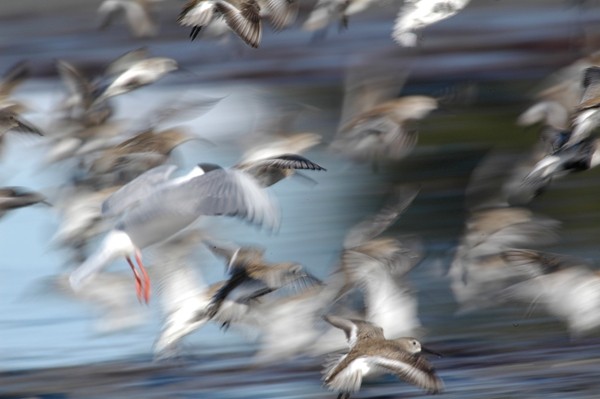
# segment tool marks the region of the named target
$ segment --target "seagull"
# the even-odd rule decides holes
[[[425,352],[440,355],[422,346],[418,340],[410,337],[391,340],[386,339],[382,328],[374,324],[365,321],[350,319],[329,315],[324,317],[327,322],[345,332],[350,348],[349,352],[341,356],[336,357],[325,367],[323,381],[328,388],[340,392],[337,399],[349,399],[351,394],[359,390],[364,377],[372,373],[379,372],[390,373],[433,394],[443,391],[443,383],[431,365],[421,354]]]
[[[192,28],[190,35],[191,40],[195,39],[202,29],[218,16],[222,16],[231,30],[235,32],[245,43],[254,48],[258,48],[261,40],[262,33],[262,29],[260,13],[260,7],[255,0],[244,0],[237,6],[226,0],[190,0],[185,5],[178,18],[178,23],[183,26],[191,26]]]
[[[172,236],[190,225],[201,216],[206,215],[236,216],[258,225],[263,225],[273,229],[277,227],[279,222],[279,214],[274,202],[263,188],[248,174],[234,169],[225,169],[213,164],[199,164],[188,175],[168,180],[175,169],[173,165],[161,166],[158,172],[162,173],[162,180],[155,177],[156,170],[151,170],[140,176],[118,190],[103,203],[103,211],[108,214],[121,215],[114,228],[106,235],[97,252],[91,256],[69,276],[71,284],[76,290],[82,289],[96,273],[117,257],[124,256],[134,272],[138,297],[148,303],[150,292],[150,281],[142,262],[141,249],[160,242]],[[137,271],[131,259],[134,255],[142,275]]]

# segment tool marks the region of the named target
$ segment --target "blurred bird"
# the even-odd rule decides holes
[[[559,223],[551,219],[534,215],[529,209],[513,207],[500,207],[479,210],[472,213],[466,222],[466,227],[448,272],[451,281],[450,287],[460,307],[460,311],[464,312],[496,305],[502,301],[501,292],[510,285],[527,280],[536,275],[537,270],[527,265],[516,267],[506,262],[502,255],[503,252],[516,246],[529,246],[533,247],[557,243],[558,238],[557,231]]]
[[[340,29],[345,29],[348,25],[348,18],[352,15],[363,11],[377,0],[319,0],[314,7],[307,19],[303,25],[303,29],[309,31],[317,31],[325,29],[335,20],[339,20]]]
[[[192,26],[190,37],[193,41],[203,28],[216,18],[222,16],[231,30],[235,32],[245,43],[252,47],[257,48],[260,44],[262,33],[262,29],[260,13],[260,8],[256,0],[244,0],[240,2],[231,2],[224,0],[189,0],[185,5],[178,18],[178,23],[183,26]]]
[[[530,307],[530,311],[538,304],[542,305],[548,313],[566,322],[570,333],[574,336],[580,336],[597,330],[600,326],[600,276],[590,263],[582,259],[563,255],[529,250],[511,249],[506,251],[502,255],[505,260],[516,267],[527,267],[535,270],[535,276],[528,280],[520,282],[505,289],[502,293],[504,299],[526,301]]]
[[[205,282],[192,263],[192,257],[198,250],[203,248],[202,242],[206,239],[206,232],[198,229],[188,229],[155,247],[150,251],[149,256],[154,267],[152,269],[153,278],[157,280],[157,289],[164,318],[161,332],[154,345],[154,353],[156,358],[162,358],[169,357],[177,353],[178,344],[184,337],[200,328],[211,320],[205,316],[205,311],[216,291],[226,283],[222,281],[208,286]],[[249,313],[251,304],[242,300],[236,301],[231,298],[215,316],[212,320],[228,326],[232,324],[236,325],[250,320]]]
[[[382,328],[374,324],[359,320],[350,320],[334,316],[326,316],[325,320],[335,327],[341,329],[345,332],[350,348],[349,352],[343,355],[332,358],[323,371],[323,381],[328,388],[340,392],[337,399],[349,399],[351,394],[359,390],[361,386],[363,377],[377,373],[390,373],[433,394],[441,392],[443,388],[443,383],[427,360],[422,356],[422,352],[438,354],[422,346],[419,341],[414,338],[400,338],[392,340],[386,339]]]
[[[0,217],[4,216],[8,211],[40,203],[50,204],[46,200],[45,196],[37,192],[32,191],[19,187],[0,187]]]
[[[416,239],[383,237],[379,236],[394,223],[412,202],[419,191],[406,185],[396,188],[386,205],[374,216],[358,224],[349,230],[344,240],[344,250],[341,256],[340,272],[345,284],[340,290],[339,296],[345,296],[356,287],[362,292],[365,309],[364,319],[384,328],[390,336],[396,337],[415,333],[421,324],[418,318],[418,303],[410,287],[404,280],[405,275],[423,259],[422,244]]]
[[[236,216],[254,223],[274,228],[278,225],[279,215],[273,201],[253,178],[242,172],[231,169],[227,170],[211,164],[200,164],[186,176],[168,180],[174,170],[163,172],[165,183],[149,186],[149,172],[140,176],[113,194],[122,201],[107,199],[109,206],[104,206],[103,211],[114,214],[114,207],[119,207],[123,214],[114,228],[107,234],[97,252],[72,273],[70,279],[72,285],[76,290],[80,289],[97,273],[110,262],[120,256],[125,256],[134,273],[138,296],[148,303],[150,292],[149,279],[141,258],[141,249],[165,240],[191,224],[202,215],[215,215]],[[141,274],[136,270],[130,256],[135,256]]]
[[[25,133],[30,133],[42,136],[43,134],[41,130],[29,122],[19,116],[20,109],[14,105],[5,105],[4,106],[0,105],[0,136],[1,136],[10,131]]]
[[[561,177],[573,172],[584,171],[596,167],[600,162],[600,139],[593,137],[588,137],[570,146],[563,146],[553,153],[548,155],[542,159],[536,164],[528,175],[524,177],[523,184],[534,187],[538,191],[548,185],[553,178]]]
[[[302,265],[293,262],[273,263],[266,262],[264,258],[264,249],[256,247],[240,247],[234,250],[219,245],[213,242],[207,242],[207,247],[214,253],[224,258],[227,263],[227,270],[230,276],[229,280],[214,294],[206,311],[209,318],[214,317],[221,307],[223,303],[230,295],[243,296],[249,300],[262,296],[286,286],[294,288],[316,284],[321,284],[320,280],[305,271]]]
[[[415,32],[435,23],[450,17],[454,15],[464,8],[468,4],[470,0],[405,0],[396,18],[392,34],[392,38],[401,46],[414,47],[417,43],[417,35]]]
[[[162,57],[151,57],[135,62],[115,77],[105,89],[100,91],[101,94],[94,100],[94,104],[101,103],[109,98],[129,92],[136,89],[155,82],[164,76],[168,73],[178,69],[177,63],[174,59]]]
[[[338,149],[352,158],[363,161],[368,160],[374,163],[385,159],[399,160],[408,154],[414,147],[417,141],[417,132],[409,129],[408,122],[421,119],[437,108],[437,101],[433,98],[425,96],[406,96],[379,104],[355,116],[339,129],[332,145],[333,149]]]
[[[577,144],[587,137],[600,123],[600,114],[598,111],[600,107],[600,67],[594,66],[586,69],[583,75],[582,86],[584,90],[573,121],[573,129],[568,141],[565,143],[565,147]]]
[[[115,186],[100,190],[93,190],[86,186],[71,185],[61,189],[53,208],[59,212],[59,224],[51,240],[52,244],[57,245],[70,251],[72,255],[71,261],[75,264],[80,264],[86,260],[89,242],[97,236],[112,228],[112,221],[102,217],[102,203],[114,192],[119,188]]]
[[[124,15],[131,33],[134,37],[143,38],[156,36],[158,32],[158,27],[155,19],[152,14],[152,9],[160,0],[104,0],[98,8],[98,12],[100,19],[99,29],[105,29],[114,22],[119,15]]]
[[[11,106],[23,109],[23,105],[10,98],[14,90],[24,82],[30,75],[30,68],[28,62],[24,61],[20,61],[12,65],[3,73],[0,79],[0,107],[4,108],[10,105]]]
[[[518,124],[527,126],[539,123],[560,130],[570,129],[572,120],[577,112],[584,92],[582,82],[582,78],[586,69],[600,63],[600,52],[596,52],[585,57],[581,58],[564,68],[554,73],[546,79],[542,89],[535,95],[539,101],[526,110],[518,119]]]
[[[67,97],[64,101],[61,110],[66,111],[68,119],[73,119],[82,122],[85,126],[94,125],[98,125],[106,121],[113,113],[112,107],[106,102],[95,102],[98,89],[99,82],[91,80],[84,75],[82,71],[70,63],[64,60],[57,60],[56,65],[60,77],[67,91]]]

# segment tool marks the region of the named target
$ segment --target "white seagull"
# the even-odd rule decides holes
[[[176,168],[168,165],[155,168],[141,175],[109,197],[103,205],[103,212],[108,215],[121,215],[115,226],[106,236],[97,252],[91,256],[70,275],[70,283],[75,290],[82,289],[91,278],[112,261],[121,256],[125,257],[134,273],[138,297],[148,303],[150,294],[150,281],[141,259],[141,249],[154,245],[174,235],[190,225],[202,215],[217,215],[236,216],[273,229],[277,227],[279,222],[279,212],[274,202],[268,194],[252,177],[245,173],[234,169],[225,169],[213,164],[199,164],[188,175],[168,180]],[[141,275],[137,271],[130,258],[135,256]]]

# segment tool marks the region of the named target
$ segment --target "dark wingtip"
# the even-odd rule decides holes
[[[197,37],[201,31],[202,27],[200,26],[194,26],[191,31],[189,36],[192,42],[193,41],[197,38]]]
[[[205,172],[203,173],[208,173],[208,172],[220,169],[224,169],[222,167],[216,164],[208,163],[200,163],[196,165]]]
[[[582,83],[583,87],[583,88],[587,88],[589,85],[595,82],[600,80],[600,67],[596,66],[593,66],[588,68],[584,71],[584,75]]]
[[[295,169],[305,169],[310,170],[327,171],[327,169],[312,161],[302,156],[295,154],[285,154],[275,157],[280,160],[296,162],[301,167],[295,167]]]

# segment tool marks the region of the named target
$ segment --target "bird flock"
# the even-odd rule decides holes
[[[94,78],[69,60],[57,60],[55,65],[64,93],[47,126],[38,127],[23,117],[28,107],[12,98],[12,93],[31,73],[26,61],[9,67],[0,80],[0,140],[7,134],[40,136],[48,167],[68,166],[70,174],[58,191],[47,195],[19,187],[0,187],[0,216],[13,209],[41,203],[58,213],[60,222],[50,242],[66,255],[66,270],[51,283],[72,297],[102,309],[96,326],[103,332],[115,332],[144,322],[130,307],[130,293],[134,290],[141,307],[157,297],[164,319],[153,349],[157,361],[180,354],[183,338],[211,322],[225,330],[233,328],[255,335],[257,363],[276,362],[299,356],[329,356],[324,365],[323,384],[344,399],[359,390],[364,376],[388,372],[432,394],[444,391],[444,384],[425,355],[442,356],[421,344],[422,329],[416,295],[406,276],[422,261],[425,252],[421,239],[413,235],[397,237],[387,233],[420,193],[418,187],[409,185],[391,186],[386,202],[377,212],[349,229],[339,250],[340,256],[327,279],[321,280],[296,261],[269,261],[267,248],[249,243],[236,243],[201,224],[208,218],[216,224],[225,217],[235,218],[277,235],[282,224],[281,205],[271,186],[303,181],[317,184],[327,162],[307,158],[304,153],[324,143],[319,133],[294,132],[289,121],[309,107],[295,104],[292,111],[276,107],[272,131],[251,134],[245,152],[235,164],[226,167],[201,161],[188,172],[179,168],[173,150],[194,140],[208,147],[217,145],[182,126],[222,105],[223,99],[203,96],[160,104],[131,129],[115,119],[115,98],[153,84],[181,69],[175,59],[151,55],[147,48],[139,48],[114,59]],[[470,213],[446,277],[461,312],[472,312],[514,301],[543,306],[545,311],[564,321],[572,335],[586,334],[600,327],[600,279],[588,261],[538,249],[559,242],[558,221],[536,214],[526,207],[550,187],[553,179],[600,164],[600,150],[593,134],[600,121],[600,58],[594,54],[553,75],[550,87],[539,92],[539,100],[517,118],[518,125],[539,127],[540,137],[526,161],[511,168],[491,156],[475,170],[466,194]],[[425,95],[396,96],[402,85],[396,75],[375,80],[354,76],[346,84],[339,126],[326,148],[347,160],[372,167],[373,173],[410,155],[418,144],[418,122],[440,107],[440,99]],[[299,14],[300,0],[189,0],[183,7],[177,23],[191,29],[190,39],[197,39],[213,25],[222,24],[252,48],[261,45],[263,18],[277,31],[291,26]],[[469,0],[436,1],[406,0],[400,9],[391,37],[405,47],[418,45],[416,31],[460,11]],[[98,9],[104,30],[122,12],[134,36],[150,38],[159,32],[153,16],[158,0],[105,0]],[[304,30],[324,30],[337,19],[341,27],[348,27],[348,17],[371,6],[372,0],[319,0],[303,25]],[[209,284],[196,266],[199,249],[223,264],[227,278]],[[127,263],[133,275],[105,271],[113,262]],[[501,171],[503,182],[489,178]]]

